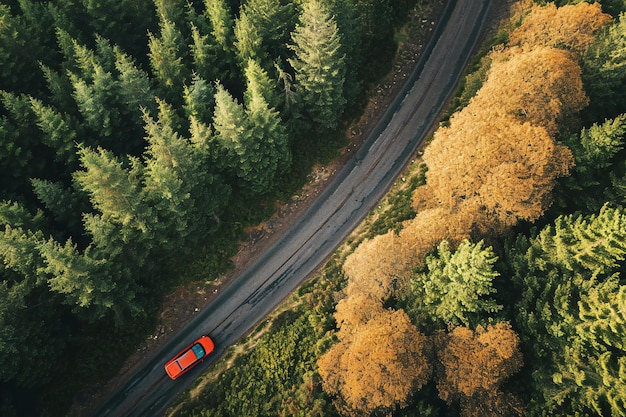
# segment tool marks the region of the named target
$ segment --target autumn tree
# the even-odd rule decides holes
[[[535,125],[543,127],[551,134],[555,133],[559,124],[566,121],[589,103],[581,82],[581,69],[571,53],[550,47],[539,46],[528,51],[512,48],[507,49],[499,54],[492,54],[493,61],[485,82],[470,105],[463,111],[503,116],[508,114],[522,122],[527,121]]]
[[[400,295],[409,290],[410,286],[409,282],[415,267],[423,265],[425,256],[440,242],[446,238],[454,247],[464,239],[469,238],[473,222],[477,220],[477,215],[462,211],[454,211],[441,208],[421,210],[414,219],[405,223],[399,233],[392,231],[361,243],[352,254],[347,257],[343,268],[349,280],[349,288],[355,288],[359,291],[383,302]],[[446,222],[440,222],[442,218],[446,218]]]
[[[565,49],[571,51],[580,57],[594,41],[596,32],[608,24],[611,20],[611,16],[602,12],[601,4],[581,2],[577,4],[570,4],[558,7],[553,3],[548,3],[542,6],[536,5],[532,8],[529,14],[523,18],[522,24],[509,35],[509,41],[511,45],[519,45],[529,50],[541,46],[546,46]]]
[[[294,59],[288,59],[295,71],[296,89],[301,108],[305,109],[312,121],[325,127],[334,128],[340,120],[346,102],[344,97],[345,65],[345,57],[341,49],[341,38],[334,20],[319,0],[311,0],[304,4],[298,25],[292,35],[293,44],[291,47],[295,54]]]
[[[337,397],[336,404],[341,411],[348,415],[368,415],[375,411],[391,411],[399,407],[406,406],[408,398],[412,392],[421,388],[429,380],[431,368],[428,358],[428,339],[418,331],[403,311],[393,311],[385,310],[361,325],[358,332],[335,345],[317,361],[324,390],[328,393]]]
[[[522,366],[522,355],[519,349],[519,337],[509,324],[501,322],[487,327],[478,326],[475,331],[465,327],[457,327],[448,333],[440,332],[437,336],[435,342],[438,360],[440,365],[437,376],[437,388],[441,399],[449,403],[461,401],[463,405],[470,405],[475,408],[478,404],[467,401],[475,396],[496,399],[491,401],[504,408],[491,415],[522,415],[511,410],[513,404],[503,400],[500,389],[505,380],[520,370]],[[470,409],[461,415],[470,415],[476,413]]]

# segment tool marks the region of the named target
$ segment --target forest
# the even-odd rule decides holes
[[[160,302],[176,285],[196,279],[210,279],[227,269],[243,229],[271,215],[274,200],[286,198],[303,184],[313,163],[330,159],[342,145],[343,130],[359,113],[368,88],[389,70],[397,33],[410,9],[439,2],[412,0],[2,0],[0,8],[0,254],[0,415],[65,415],[78,392],[112,377],[153,326]],[[234,365],[185,395],[174,414],[184,416],[522,416],[626,416],[626,284],[623,277],[626,252],[626,150],[626,4],[623,0],[535,2],[518,0],[471,68],[448,114],[408,176],[383,209],[372,212],[360,234],[350,239],[316,278],[297,292],[298,305],[278,315],[248,354],[233,359]]]
[[[394,32],[416,0],[4,0],[0,2],[0,334],[0,416],[66,415],[75,396],[87,387],[109,380],[152,329],[162,298],[183,282],[213,279],[228,268],[244,228],[271,216],[275,201],[288,198],[304,184],[313,163],[331,159],[343,144],[345,126],[361,112],[368,87],[386,73],[395,49]]]
[[[481,50],[436,132],[389,194],[311,282],[300,289],[260,334],[249,341],[250,352],[231,359],[232,363],[203,378],[171,410],[170,416],[215,417],[245,415],[270,416],[551,416],[626,416],[626,282],[624,278],[626,247],[626,1],[519,1],[515,3]]]

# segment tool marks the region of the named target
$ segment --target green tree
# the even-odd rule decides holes
[[[204,34],[195,24],[191,23],[191,34],[192,42],[189,46],[190,52],[192,57],[195,76],[198,77],[209,80],[214,80],[218,78],[218,74],[217,69],[219,60],[216,42],[211,38],[209,34]]]
[[[556,219],[554,226],[547,226],[535,237],[529,239],[520,236],[510,250],[509,264],[521,296],[516,305],[517,319],[521,337],[532,357],[529,362],[535,364],[533,375],[537,399],[531,403],[531,415],[579,415],[600,414],[623,415],[624,398],[617,379],[626,357],[621,338],[618,342],[612,334],[624,320],[622,311],[614,308],[620,305],[623,290],[618,284],[617,272],[626,256],[626,215],[623,209],[604,206],[597,215],[583,216],[562,216]],[[615,385],[618,391],[606,388]]]
[[[4,191],[6,196],[17,196],[23,194],[23,190],[28,189],[28,178],[49,175],[56,170],[51,167],[50,148],[43,144],[42,133],[37,126],[37,118],[32,109],[29,97],[25,95],[18,95],[0,90],[0,100],[3,110],[0,116],[0,189]]]
[[[184,109],[187,117],[206,124],[211,123],[214,105],[214,98],[215,90],[213,86],[197,75],[194,75],[191,83],[189,86],[185,86],[183,95],[184,101]]]
[[[145,37],[147,31],[154,31],[158,21],[154,13],[154,0],[82,0],[81,3],[87,15],[85,17],[88,23],[93,29],[87,29],[88,32],[95,32],[110,40],[114,44],[118,45],[133,56],[138,57],[146,57],[147,51]],[[76,16],[70,16],[74,20]]]
[[[82,194],[72,188],[67,186],[60,181],[53,181],[37,179],[31,179],[31,184],[35,195],[49,213],[51,218],[55,221],[58,228],[61,232],[61,236],[75,236],[80,240],[83,235],[82,219],[80,215],[88,210],[88,203]]]
[[[67,340],[58,336],[67,335],[67,324],[60,320],[50,320],[58,317],[62,310],[58,309],[56,301],[48,292],[45,279],[41,277],[40,270],[44,264],[37,245],[44,240],[42,232],[38,231],[43,219],[40,212],[33,216],[17,203],[0,203],[0,303],[0,363],[2,367],[0,374],[0,381],[21,387],[33,388],[44,385],[54,377],[54,370],[58,370],[60,364],[59,360]]]
[[[204,16],[210,28],[207,32],[211,35],[215,42],[216,65],[214,69],[216,75],[212,77],[202,73],[198,67],[196,70],[200,76],[209,81],[221,80],[227,82],[237,78],[237,73],[235,61],[234,46],[234,22],[230,8],[225,0],[204,0],[205,9]]]
[[[79,152],[81,163],[84,169],[74,173],[74,178],[80,188],[88,194],[92,205],[101,215],[102,219],[107,222],[111,222],[121,226],[120,237],[121,241],[129,241],[133,235],[139,232],[148,232],[148,225],[146,219],[148,210],[143,208],[143,197],[141,181],[141,174],[142,168],[137,160],[131,160],[130,171],[112,153],[101,148],[94,150],[90,148],[80,147]],[[88,231],[94,236],[98,231],[88,227]],[[87,221],[87,225],[96,225]]]
[[[582,209],[588,212],[594,212],[600,209],[607,200],[621,203],[620,198],[616,198],[613,184],[611,180],[613,176],[606,173],[619,173],[621,169],[621,161],[615,161],[615,156],[623,149],[624,139],[626,132],[626,115],[621,115],[601,124],[594,124],[590,127],[581,131],[579,135],[570,135],[566,143],[574,154],[575,162],[571,175],[561,180],[561,186],[556,188],[557,192],[556,199],[562,209],[567,209],[571,211]]]
[[[475,324],[484,319],[483,315],[499,311],[503,307],[487,296],[496,292],[493,286],[493,280],[500,275],[493,267],[497,259],[491,247],[484,248],[482,241],[474,244],[465,239],[453,252],[448,241],[444,240],[439,245],[435,253],[426,257],[425,267],[426,271],[415,275],[411,281],[415,306],[421,321],[427,318],[432,318],[443,324]]]
[[[235,23],[234,32],[236,41],[235,45],[240,63],[244,69],[250,59],[256,60],[266,70],[271,70],[273,61],[286,55],[285,45],[289,39],[289,35],[294,23],[294,18],[291,4],[273,0],[249,0],[242,5],[239,17]]]
[[[321,2],[317,0],[311,0],[303,5],[303,9],[299,23],[292,35],[293,44],[291,47],[295,54],[294,59],[288,59],[295,71],[296,88],[300,107],[306,110],[311,120],[316,123],[328,128],[333,128],[337,126],[343,113],[346,101],[344,95],[344,85],[346,68],[345,57],[341,49],[341,37],[335,22]]]
[[[252,161],[255,165],[256,175],[258,179],[254,187],[258,193],[262,193],[273,188],[276,178],[287,171],[291,163],[291,153],[289,145],[289,138],[285,127],[277,111],[267,103],[272,99],[276,100],[269,77],[255,61],[249,61],[246,71],[247,83],[247,89],[245,95],[248,116],[251,123],[252,134],[256,156]]]
[[[148,55],[152,72],[158,85],[158,95],[163,99],[172,104],[177,105],[181,103],[183,87],[190,77],[189,69],[186,64],[188,49],[182,34],[173,22],[166,20],[161,20],[160,25],[160,34],[158,37],[151,33],[148,34],[149,41],[148,44],[150,51]]]
[[[247,111],[218,83],[215,98],[216,103],[213,121],[215,133],[215,139],[218,149],[216,157],[216,161],[223,170],[238,178],[238,183],[243,189],[256,194],[263,194],[272,188],[274,179],[280,164],[288,165],[289,153],[282,155],[282,163],[277,150],[286,150],[287,137],[285,129],[281,124],[277,113],[273,110],[269,109],[264,99],[259,96],[254,96]]]
[[[233,37],[233,30],[234,24],[231,11],[225,0],[204,0],[205,10],[205,15],[211,24],[212,30],[212,34],[223,51],[230,51],[234,42]]]
[[[601,33],[583,56],[582,73],[582,78],[590,98],[590,105],[583,115],[587,121],[596,122],[608,117],[610,118],[626,112],[624,104],[626,100],[626,14],[622,13],[616,21],[605,31]]]
[[[36,33],[36,27],[31,26],[18,16],[13,15],[9,6],[3,3],[0,7],[0,58],[3,63],[0,69],[0,84],[3,89],[16,92],[36,92],[42,83],[42,79],[38,77],[39,73],[37,59],[43,56],[44,51]]]
[[[57,111],[51,106],[47,106],[41,101],[31,97],[32,110],[37,117],[37,124],[44,134],[42,139],[55,153],[55,160],[66,163],[71,169],[76,167],[77,158],[75,145],[77,138],[77,134],[72,125],[72,121],[67,114],[62,114]]]

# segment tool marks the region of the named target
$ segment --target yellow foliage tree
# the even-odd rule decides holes
[[[465,327],[457,327],[448,333],[440,332],[435,338],[436,349],[441,368],[437,378],[437,388],[441,399],[450,403],[462,397],[471,397],[475,395],[492,394],[497,394],[499,385],[508,377],[521,369],[522,363],[522,357],[519,347],[519,337],[507,322],[485,327],[480,326],[474,331]]]
[[[488,120],[507,115],[512,116],[523,122],[527,122],[546,128],[550,134],[556,133],[558,124],[586,106],[588,102],[582,83],[580,67],[570,52],[548,47],[540,46],[527,51],[517,48],[509,48],[502,52],[492,54],[493,61],[485,83],[467,108],[462,112],[471,112]]]
[[[538,46],[546,46],[570,50],[580,57],[584,51],[588,48],[595,38],[595,33],[611,21],[611,16],[602,12],[600,4],[582,2],[575,5],[567,5],[557,8],[554,3],[549,3],[544,6],[535,5],[523,20],[522,24],[509,35],[510,45],[518,45],[530,50]]]
[[[383,310],[382,312],[359,326],[359,330],[336,344],[318,360],[318,368],[324,390],[337,398],[336,405],[341,412],[348,415],[369,415],[375,411],[389,411],[399,407],[406,406],[408,398],[413,391],[420,388],[429,380],[432,370],[428,357],[429,341],[410,321],[409,317],[402,311]]]

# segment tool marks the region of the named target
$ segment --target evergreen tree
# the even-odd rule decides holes
[[[114,47],[115,68],[117,73],[117,78],[119,95],[118,99],[121,106],[121,112],[124,118],[130,126],[128,132],[128,138],[138,138],[143,131],[143,117],[142,109],[149,111],[155,109],[155,93],[151,86],[148,74],[136,65],[131,56],[125,53],[119,47]]]
[[[23,190],[28,189],[28,178],[49,176],[54,173],[50,163],[50,149],[42,143],[42,132],[37,126],[37,117],[33,112],[29,97],[22,95],[17,95],[0,90],[0,99],[3,109],[0,119],[0,189],[4,191],[6,196],[17,196],[23,194]]]
[[[217,75],[213,77],[200,73],[198,74],[208,81],[213,81],[220,80],[226,82],[237,78],[234,52],[234,35],[233,30],[234,26],[234,22],[230,8],[225,0],[204,0],[205,9],[204,16],[208,22],[210,27],[209,33],[215,41],[216,65],[215,71]]]
[[[243,182],[246,174],[240,169],[241,159],[248,159],[250,136],[251,131],[250,127],[250,123],[242,107],[221,84],[217,84],[215,99],[215,107],[213,119],[213,127],[215,132],[216,154],[214,157],[215,162],[219,168],[233,176],[239,177]]]
[[[346,101],[344,97],[345,65],[345,57],[341,50],[341,40],[336,23],[322,4],[317,0],[311,0],[303,5],[300,21],[292,35],[293,45],[291,46],[296,56],[289,60],[295,71],[296,87],[301,108],[306,109],[309,116],[313,122],[328,128],[333,128],[337,126],[343,113]]]
[[[417,274],[411,281],[417,310],[420,317],[420,322],[429,318],[435,319],[444,325],[451,324],[475,324],[483,319],[482,315],[499,311],[502,307],[492,299],[485,297],[496,292],[492,282],[499,274],[493,267],[497,259],[491,247],[483,248],[483,241],[474,244],[465,239],[454,251],[450,250],[448,241],[444,240],[439,245],[435,254],[427,256],[426,261],[427,272]]]
[[[170,103],[177,105],[181,103],[183,87],[190,77],[189,69],[186,65],[187,55],[187,46],[182,34],[173,22],[165,20],[161,20],[160,25],[160,35],[158,37],[151,33],[148,34],[149,40],[149,56],[152,72],[158,84],[158,95],[163,99]]]
[[[273,61],[278,58],[286,55],[285,45],[289,39],[289,34],[292,29],[294,18],[291,5],[273,0],[249,0],[243,4],[238,18],[235,23],[234,32],[236,40],[235,44],[240,63],[244,69],[250,59],[256,60],[266,71],[271,69]]]
[[[218,69],[218,56],[217,45],[212,40],[208,34],[203,34],[196,25],[192,23],[191,26],[191,34],[192,42],[189,46],[193,62],[194,72],[194,77],[199,77],[208,80],[216,80],[218,77],[217,67]]]
[[[81,189],[88,193],[93,207],[100,212],[104,220],[122,226],[120,233],[121,241],[127,241],[138,231],[145,232],[149,229],[146,219],[148,210],[143,207],[144,200],[141,183],[141,166],[137,161],[131,160],[130,170],[125,167],[112,153],[101,148],[94,150],[84,147],[79,147],[80,160],[84,170],[75,172],[74,178]],[[98,232],[91,230],[92,235]]]
[[[72,188],[67,186],[59,181],[54,182],[49,180],[31,179],[33,191],[46,210],[51,214],[51,218],[55,221],[58,228],[62,230],[60,235],[66,237],[75,236],[78,244],[83,242],[78,240],[83,236],[82,220],[80,214],[87,211],[88,202],[84,199],[82,195]]]
[[[547,226],[533,239],[519,238],[510,253],[510,266],[521,295],[516,307],[520,335],[532,357],[530,363],[536,364],[533,374],[537,399],[531,403],[531,415],[565,416],[570,415],[624,415],[623,381],[619,382],[626,356],[621,338],[615,339],[613,332],[621,327],[624,321],[623,312],[616,308],[623,300],[623,290],[616,274],[626,256],[626,215],[623,209],[604,206],[596,216],[559,217],[553,226]]]
[[[45,279],[40,272],[44,264],[38,249],[38,243],[44,240],[43,235],[39,230],[42,224],[41,212],[33,216],[22,207],[14,203],[0,203],[0,278],[0,366],[0,381],[21,387],[34,388],[46,384],[54,377],[54,370],[59,368],[59,359],[66,342],[63,337],[67,332],[67,324],[57,319],[59,311],[57,307],[55,298],[50,296]]]
[[[600,34],[583,57],[583,69],[582,78],[591,100],[590,106],[583,115],[587,121],[597,122],[607,117],[611,118],[626,112],[626,66],[626,14],[622,13],[617,21],[612,24],[608,29]]]
[[[86,19],[88,24],[94,29],[87,29],[88,34],[95,32],[110,40],[135,57],[145,57],[147,53],[145,35],[147,31],[154,31],[158,21],[155,17],[153,0],[83,0],[81,2],[87,15]]]
[[[76,168],[77,156],[76,154],[75,143],[77,139],[77,134],[72,126],[72,122],[68,115],[59,113],[53,107],[44,105],[40,100],[31,97],[32,110],[37,117],[37,124],[42,131],[44,135],[42,139],[55,153],[55,159],[59,162],[65,163],[71,169]]]
[[[233,43],[233,30],[234,24],[231,11],[225,0],[204,0],[205,10],[206,8],[205,15],[210,22],[212,29],[211,33],[223,51],[231,51]]]
[[[4,63],[0,67],[0,84],[3,89],[16,92],[36,92],[41,84],[41,78],[37,78],[38,70],[37,59],[42,56],[43,49],[33,29],[19,18],[13,15],[9,6],[4,4],[0,4],[0,47],[0,60]]]
[[[191,83],[189,86],[185,86],[183,96],[185,105],[183,107],[188,118],[193,118],[198,122],[209,124],[212,119],[214,104],[214,98],[215,90],[213,86],[197,75],[194,75]]]
[[[115,265],[115,257],[108,260],[94,257],[90,249],[81,254],[74,243],[69,240],[63,245],[51,239],[39,244],[39,249],[46,265],[42,269],[43,273],[48,275],[48,284],[50,289],[65,296],[65,303],[73,307],[73,311],[80,317],[89,321],[94,321],[104,318],[112,313],[117,324],[121,324],[128,319],[129,315],[137,315],[140,311],[130,273],[120,273],[120,264]]]
[[[251,124],[251,138],[254,142],[250,144],[254,150],[254,154],[249,161],[250,169],[254,171],[254,181],[251,185],[254,191],[261,194],[270,190],[274,187],[276,178],[287,171],[291,164],[291,152],[289,146],[289,140],[287,132],[277,111],[269,106],[267,97],[273,95],[269,78],[259,65],[250,60],[246,73],[248,80],[248,87],[245,95],[247,108],[246,112]]]

